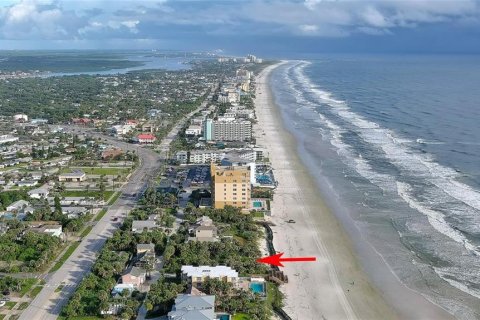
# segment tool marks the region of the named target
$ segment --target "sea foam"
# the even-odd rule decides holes
[[[290,71],[301,85],[303,90],[315,96],[318,103],[328,105],[332,111],[341,119],[349,123],[364,141],[380,149],[388,160],[403,172],[416,178],[422,178],[432,183],[442,191],[458,201],[480,211],[480,192],[467,185],[456,180],[460,176],[454,169],[438,164],[434,159],[432,155],[419,153],[409,146],[415,141],[399,136],[390,129],[382,128],[379,124],[365,118],[357,113],[353,112],[345,101],[334,98],[333,94],[318,87],[305,74],[304,70],[309,63],[304,62],[292,66]],[[469,242],[462,233],[449,225],[442,213],[427,207],[410,194],[411,187],[396,180],[394,176],[379,173],[375,171],[366,159],[356,156],[342,140],[342,132],[346,131],[321,114],[321,118],[331,131],[331,144],[337,148],[340,154],[346,157],[357,172],[374,184],[385,190],[390,191],[395,188],[398,194],[410,207],[427,216],[429,222],[437,231],[462,244],[473,253],[477,253],[475,245]],[[298,103],[310,103],[302,95],[302,91],[295,88]],[[293,78],[288,80],[293,84]]]

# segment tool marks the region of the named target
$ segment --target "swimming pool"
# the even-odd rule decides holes
[[[250,285],[250,290],[251,288],[252,292],[257,293],[263,295],[264,295],[265,292],[264,283],[256,282],[251,282]]]
[[[261,208],[263,205],[264,204],[260,201],[254,201],[253,203],[253,207],[256,208]]]

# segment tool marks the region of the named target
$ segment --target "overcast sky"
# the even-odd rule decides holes
[[[185,50],[223,50],[227,53],[243,53],[251,51],[271,56],[333,52],[398,52],[430,53],[443,52],[480,53],[480,2],[473,0],[427,0],[423,1],[403,0],[366,1],[362,0],[283,0],[279,1],[253,0],[184,1],[179,0],[0,0],[0,49],[172,49]]]

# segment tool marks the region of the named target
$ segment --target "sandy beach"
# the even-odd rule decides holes
[[[410,318],[391,306],[380,292],[370,281],[357,258],[352,243],[343,228],[321,198],[317,186],[297,155],[296,142],[293,136],[284,129],[280,113],[273,100],[268,83],[269,74],[277,65],[267,67],[256,79],[257,88],[255,105],[258,123],[254,129],[258,145],[267,147],[278,185],[275,193],[270,220],[275,224],[273,228],[275,250],[285,253],[285,257],[304,256],[317,256],[317,262],[305,263],[288,263],[282,270],[289,276],[289,283],[282,286],[281,290],[286,295],[285,310],[293,319],[392,319]],[[424,319],[450,318],[442,309],[435,307],[427,309]],[[296,223],[286,223],[290,219],[294,219]]]

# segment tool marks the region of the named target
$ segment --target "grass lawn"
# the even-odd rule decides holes
[[[110,175],[114,176],[121,175],[128,173],[130,168],[125,168],[119,167],[121,168],[113,167],[71,167],[69,168],[65,168],[61,170],[61,173],[67,173],[72,171],[73,170],[81,170],[87,174],[88,175]]]
[[[27,308],[29,304],[28,302],[22,302],[17,309],[19,310],[23,310]]]
[[[264,212],[258,211],[256,211],[252,213],[252,217],[255,218],[259,218],[263,219],[264,217]]]
[[[10,166],[2,168],[0,168],[0,172],[4,172],[6,171],[18,169],[25,168],[28,164],[26,163],[22,163],[14,166]]]
[[[4,319],[6,315],[4,314],[0,314],[0,319]]]
[[[103,209],[99,212],[97,212],[99,213],[95,216],[94,221],[98,221],[97,222],[101,220],[104,215],[106,214],[107,210],[108,209]]]
[[[29,292],[29,297],[33,299],[34,299],[43,288],[43,285],[39,285],[39,286],[34,287],[30,293]]]
[[[121,192],[116,192],[116,193],[111,199],[108,203],[108,205],[112,205],[117,200],[121,194]]]
[[[80,235],[81,238],[82,236],[82,238],[88,235],[93,228],[93,226],[89,226],[87,227],[86,227]]]
[[[246,314],[241,313],[233,315],[232,320],[248,320],[251,318]]]
[[[33,285],[37,283],[37,279],[33,278],[27,278],[26,280],[25,278],[22,284],[19,294],[22,298],[27,292],[29,292]]]
[[[69,247],[62,256],[55,264],[50,270],[49,272],[53,272],[58,270],[63,264],[72,254],[78,246],[79,246],[80,242],[74,242],[74,243],[69,246]]]
[[[104,191],[103,194],[99,191],[95,191],[95,190],[91,191],[81,190],[67,190],[62,192],[61,191],[61,196],[64,197],[88,197],[101,198],[105,201],[107,201],[114,193],[114,191]]]
[[[6,303],[4,307],[5,308],[9,310],[11,310],[16,304],[16,302],[10,301],[6,302]]]

